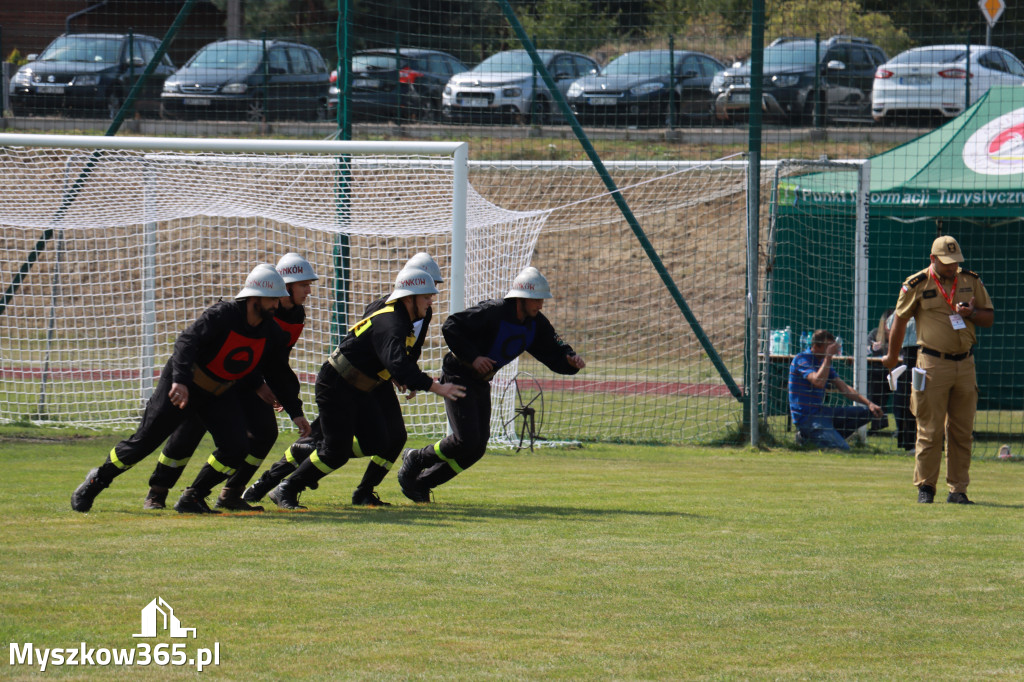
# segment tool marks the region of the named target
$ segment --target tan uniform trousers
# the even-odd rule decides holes
[[[919,353],[916,365],[927,373],[924,391],[912,390],[911,407],[917,419],[916,458],[913,484],[936,487],[941,463],[944,435],[947,454],[947,482],[950,492],[966,492],[969,482],[969,471],[972,449],[972,434],[978,398],[974,356],[956,361]]]

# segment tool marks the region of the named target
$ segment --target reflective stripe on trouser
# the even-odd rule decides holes
[[[926,372],[924,391],[912,390],[911,407],[917,419],[917,435],[914,476],[914,484],[936,486],[941,465],[943,442],[945,436],[947,455],[946,480],[951,492],[965,492],[968,485],[972,445],[972,434],[978,398],[974,356],[956,362],[920,353],[916,365]]]
[[[234,473],[235,473],[236,469],[228,466],[218,461],[216,454],[211,454],[208,459],[207,464],[217,471],[229,476]]]
[[[109,456],[110,462],[120,470],[123,471],[130,469],[134,464],[126,464],[121,461],[117,456],[116,451],[116,446],[110,450]]]
[[[191,458],[191,455],[178,459],[172,459],[162,452],[158,459],[158,463],[173,468],[183,468],[187,465]]]

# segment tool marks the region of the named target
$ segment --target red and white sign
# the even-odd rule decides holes
[[[1020,108],[1003,115],[978,128],[965,143],[962,155],[964,162],[971,170],[984,175],[1001,175],[1024,174],[1024,108]]]

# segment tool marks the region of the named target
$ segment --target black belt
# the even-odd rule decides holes
[[[960,361],[970,357],[973,353],[973,348],[966,352],[957,354],[943,353],[920,345],[919,350],[924,354],[949,360],[956,361]]]

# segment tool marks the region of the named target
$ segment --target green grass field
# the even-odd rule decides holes
[[[69,511],[69,495],[117,438],[44,440],[0,439],[3,482],[0,486],[0,630],[4,642],[46,648],[122,648],[185,641],[188,651],[219,645],[220,664],[205,668],[202,678],[231,680],[436,679],[448,680],[1017,679],[1023,678],[1021,544],[1024,533],[1024,470],[1019,462],[977,461],[972,469],[974,506],[917,505],[909,458],[889,455],[605,445],[513,455],[498,450],[436,493],[436,504],[416,506],[402,498],[392,473],[379,489],[390,509],[354,508],[347,503],[365,464],[355,459],[302,497],[308,512],[190,516],[141,510],[152,458],[118,479],[86,516]],[[159,595],[185,626],[198,628],[196,640],[138,639],[141,609]],[[123,668],[50,666],[44,675],[68,679],[106,679],[125,675]],[[197,677],[192,668],[149,665],[129,673],[147,679]],[[4,679],[39,677],[38,666],[5,663]]]

